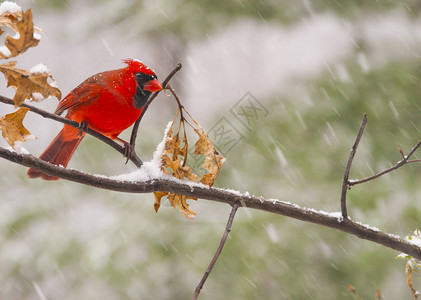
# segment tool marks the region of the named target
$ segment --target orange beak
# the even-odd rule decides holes
[[[162,86],[161,85],[157,79],[155,79],[148,81],[145,85],[144,83],[143,90],[154,92],[162,90]]]

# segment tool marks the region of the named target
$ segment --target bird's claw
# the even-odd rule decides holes
[[[127,158],[125,163],[127,164],[130,158],[131,158],[134,151],[134,147],[130,144],[126,142],[124,144],[124,152],[123,156]]]
[[[82,133],[87,131],[89,127],[87,123],[85,121],[81,121],[79,124],[78,128],[77,128],[79,132],[78,133],[79,136],[81,136],[84,134]]]

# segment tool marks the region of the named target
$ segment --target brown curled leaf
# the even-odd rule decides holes
[[[198,128],[193,127],[189,122],[185,120],[180,112],[180,120],[177,131],[173,130],[174,122],[180,110],[177,113],[169,129],[166,134],[163,150],[161,154],[161,170],[165,173],[174,177],[180,180],[189,180],[193,182],[201,183],[209,186],[213,185],[226,159],[219,155],[206,132],[190,115],[183,107],[179,107],[189,115],[193,122]],[[193,156],[200,155],[206,157],[202,167],[208,172],[202,177],[196,174],[190,167],[186,165],[188,153],[188,141],[185,129],[186,123],[193,128],[194,132],[198,135],[198,139],[195,145]],[[192,219],[197,215],[194,211],[190,209],[187,200],[191,199],[198,200],[194,198],[172,193],[164,192],[156,192],[154,206],[156,212],[160,206],[162,197],[166,196],[173,208],[177,207],[186,218]],[[183,132],[183,139],[181,140],[180,135],[181,127]]]
[[[25,12],[18,13],[20,12],[12,13],[6,12],[0,16],[0,25],[4,25],[7,26],[16,32],[15,36],[5,35],[4,43],[9,53],[0,52],[0,59],[4,59],[8,58],[15,57],[25,52],[28,48],[37,46],[39,42],[39,38],[36,38],[34,35],[35,28],[33,22],[31,9],[29,9]]]
[[[16,61],[11,61],[4,64],[0,64],[0,70],[4,75],[7,81],[7,87],[12,86],[16,91],[15,95],[13,99],[16,107],[20,106],[26,99],[30,99],[38,101],[48,97],[53,96],[60,100],[61,96],[61,93],[59,89],[48,82],[49,79],[53,80],[52,75],[48,72],[32,72],[22,69],[16,68]],[[37,97],[37,93],[39,94],[41,99]]]
[[[155,199],[154,204],[154,208],[157,213],[160,207],[161,202],[161,198],[169,194],[168,192],[154,192],[154,197]]]
[[[0,117],[0,128],[2,132],[3,137],[12,148],[16,150],[16,142],[24,142],[31,139],[36,138],[23,126],[23,120],[26,114],[29,110],[29,108],[20,108],[20,109],[3,117]]]
[[[412,273],[413,269],[411,261],[407,261],[406,268],[406,270],[407,284],[411,291],[413,295],[414,299],[418,299],[419,293],[420,292],[413,287]]]

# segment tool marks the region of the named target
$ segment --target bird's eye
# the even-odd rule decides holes
[[[140,72],[135,74],[136,78],[137,81],[141,81],[145,82],[155,79],[157,79],[157,76],[155,75],[148,75]]]

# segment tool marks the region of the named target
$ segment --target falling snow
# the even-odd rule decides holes
[[[219,11],[216,19],[200,4],[179,8],[172,2],[151,1],[141,10],[131,9],[132,2],[110,0],[103,5],[77,0],[64,2],[63,9],[39,12],[37,1],[19,2],[26,9],[33,8],[34,20],[47,30],[39,47],[20,57],[19,65],[32,65],[42,61],[50,66],[63,91],[68,92],[92,74],[120,67],[122,58],[138,57],[157,70],[161,81],[177,61],[181,61],[184,67],[171,82],[180,92],[181,99],[197,119],[210,128],[223,114],[246,138],[227,155],[229,165],[222,170],[219,185],[236,188],[216,188],[236,196],[263,195],[269,199],[257,198],[259,204],[301,209],[341,222],[342,213],[312,209],[307,207],[336,207],[340,178],[360,120],[359,98],[364,101],[370,122],[356,156],[351,174],[355,179],[379,171],[397,157],[396,147],[408,149],[420,126],[410,112],[419,112],[418,103],[410,96],[419,82],[417,69],[401,68],[408,62],[417,65],[421,52],[421,20],[405,5],[381,7],[381,0],[364,10],[364,4],[352,5],[352,18],[311,1],[292,1],[273,13],[290,12],[288,20],[268,19],[256,8],[256,18],[246,1],[237,1],[239,17],[226,17]],[[178,219],[168,204],[157,216],[150,205],[151,195],[123,194],[83,187],[61,180],[57,182],[28,181],[24,169],[7,162],[0,162],[7,175],[2,178],[1,224],[2,248],[0,252],[1,278],[5,279],[0,298],[62,299],[137,298],[173,299],[175,294],[181,298],[189,298],[218,242],[230,210],[227,205],[205,201],[191,202],[201,212],[194,223]],[[243,208],[234,221],[232,232],[217,267],[203,290],[204,298],[257,298],[262,295],[262,286],[268,298],[294,298],[335,299],[347,292],[345,287],[356,278],[350,262],[354,263],[378,246],[359,239],[342,239],[338,244],[329,230],[318,231],[318,227],[274,215]],[[125,166],[117,153],[103,151],[91,137],[86,137],[74,156],[69,169],[88,169],[98,173],[125,174],[110,177],[117,180],[140,182],[159,179],[176,180],[161,173],[156,156],[160,153],[162,130],[175,111],[172,100],[162,92],[142,120],[137,148],[139,155],[148,160],[139,171],[129,164]],[[417,165],[390,176],[393,180],[378,180],[373,194],[369,184],[350,190],[350,205],[361,220],[401,232],[413,226],[407,217],[408,211],[416,214],[419,191],[412,185],[408,189],[404,182],[416,173]],[[363,261],[368,269],[388,268],[388,274],[376,283],[390,299],[398,299],[407,287],[401,263],[391,259]],[[251,129],[245,128],[231,115],[230,108],[247,92],[251,92],[269,111],[268,117]],[[27,143],[19,151],[39,155],[62,126],[28,114],[28,124],[38,140]],[[378,89],[369,79],[392,64],[391,72],[380,75],[384,90]],[[5,0],[0,6],[0,12],[21,10],[17,4]],[[373,290],[362,285],[355,288],[363,295],[373,295]],[[54,112],[56,101],[45,101],[40,104]],[[238,279],[234,281],[220,279],[234,272]],[[207,26],[200,26],[202,10],[206,13]],[[192,29],[208,29],[198,35],[187,34]],[[190,190],[209,187],[190,182]],[[294,5],[302,5],[303,12],[295,21],[293,15],[301,11]],[[13,98],[14,89],[4,88],[7,97]],[[0,45],[0,53],[7,56],[11,51]],[[0,106],[0,116],[10,112]],[[370,230],[379,231],[376,227],[360,224]],[[385,134],[386,139],[380,143],[377,136]],[[343,276],[331,280],[331,272]],[[128,11],[130,16],[121,18],[120,13]],[[421,246],[418,239],[410,242]],[[33,37],[40,39],[38,31]]]

